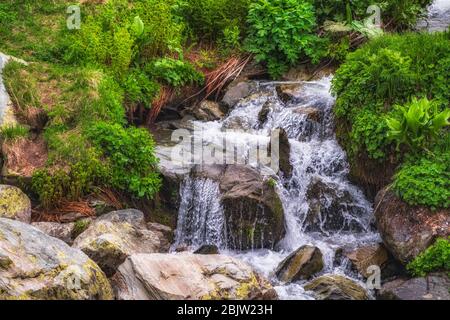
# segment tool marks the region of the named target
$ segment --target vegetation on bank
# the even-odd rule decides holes
[[[450,32],[429,34],[423,33],[413,33],[397,35],[383,35],[369,42],[353,53],[349,54],[345,62],[338,70],[333,81],[333,89],[337,97],[335,114],[338,121],[345,129],[340,131],[340,138],[352,161],[362,154],[380,163],[381,168],[385,162],[394,162],[399,168],[394,178],[393,188],[402,199],[412,205],[423,205],[434,208],[448,208],[450,204],[450,108],[449,104],[450,98]]]
[[[74,2],[62,0],[8,0],[0,3],[0,50],[32,62],[28,67],[12,62],[4,69],[4,76],[21,124],[16,128],[3,129],[6,138],[42,135],[45,139],[48,151],[47,167],[35,172],[32,179],[33,189],[45,207],[55,206],[61,199],[76,200],[99,187],[111,188],[137,198],[152,198],[162,183],[157,173],[153,139],[146,128],[136,128],[147,124],[157,111],[154,106],[168,88],[177,92],[188,86],[200,86],[205,82],[204,71],[212,69],[231,56],[250,53],[265,66],[273,77],[277,77],[289,68],[301,62],[316,63],[326,60],[340,61],[361,42],[357,39],[369,37],[364,20],[369,14],[366,7],[373,4],[380,5],[385,30],[405,30],[414,24],[430,0],[356,1],[234,0],[110,0],[103,4],[86,1],[81,5],[82,23],[80,30],[68,30],[66,8]],[[375,73],[372,85],[384,80],[384,74],[377,74],[376,63],[387,64],[399,72],[396,76],[410,78],[407,69],[411,66],[418,66],[412,71],[421,74],[420,64],[435,65],[427,75],[421,78],[424,86],[433,87],[433,104],[447,98],[444,93],[439,97],[439,86],[446,86],[446,79],[431,79],[431,71],[448,67],[448,59],[437,59],[445,50],[441,48],[448,39],[443,36],[424,37],[425,43],[408,43],[414,36],[408,36],[398,51],[406,50],[411,57],[405,58],[397,53],[395,46],[378,55],[374,53],[383,43],[396,42],[395,37],[387,36],[372,42],[349,60],[365,57],[371,49],[372,68],[360,70]],[[379,103],[361,113],[346,110],[351,108],[340,102],[337,109],[346,117],[364,125],[354,127],[351,138],[362,142],[376,158],[387,157],[386,146],[394,145],[385,135],[388,125],[377,120]],[[388,83],[380,94],[396,95],[400,89]],[[344,27],[345,32],[335,32],[328,28],[330,22]],[[388,103],[404,105],[411,102],[406,99],[394,99]],[[419,47],[416,55],[410,54],[405,44]],[[338,79],[348,69],[350,78],[352,70],[344,65]],[[425,52],[436,53],[432,58],[422,57]],[[405,184],[399,177],[398,189]],[[441,199],[434,199],[435,206],[440,205]],[[380,133],[372,136],[371,131]]]
[[[424,276],[432,272],[437,272],[441,271],[446,272],[450,275],[450,237],[447,239],[441,238],[436,240],[436,242],[421,254],[406,267],[413,275],[418,276]]]

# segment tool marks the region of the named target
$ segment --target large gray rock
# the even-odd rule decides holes
[[[300,82],[298,83],[292,83],[277,85],[276,89],[279,99],[285,103],[287,103],[299,100],[301,96],[302,88],[303,90],[304,84]]]
[[[383,285],[381,290],[379,293],[379,298],[389,300],[450,300],[450,280],[447,274],[443,273],[435,273],[425,277],[414,278],[409,280],[403,279],[398,279]]]
[[[378,266],[382,270],[387,265],[389,258],[388,253],[382,244],[377,244],[373,245],[361,247],[351,252],[346,253],[347,258],[349,259],[355,269],[362,275],[367,278],[372,274],[369,269],[370,266]]]
[[[278,279],[285,283],[301,280],[306,280],[312,277],[316,273],[320,272],[324,266],[322,253],[317,247],[305,245],[295,251],[280,263],[275,273],[277,275]]]
[[[96,262],[108,276],[113,275],[119,265],[123,263],[128,256],[139,253],[144,253],[167,252],[171,243],[160,229],[147,229],[143,213],[137,210],[131,209],[126,210],[115,211],[105,215],[92,222],[88,228],[74,240],[73,247],[80,249]],[[152,223],[147,226],[152,228]]]
[[[29,198],[18,188],[13,186],[5,185],[0,185],[0,218],[7,218],[16,220],[27,223],[31,223],[31,202]]]
[[[45,300],[50,299],[98,299],[102,300],[113,299],[112,289],[105,275],[99,267],[81,251],[70,247],[62,241],[47,235],[30,225],[17,221],[0,218],[0,300],[7,299]]]
[[[187,112],[193,115],[197,120],[204,121],[214,121],[222,119],[225,115],[225,113],[220,106],[219,103],[211,101],[206,100],[196,105],[191,109],[190,108]]]
[[[450,236],[450,209],[445,209],[434,211],[428,208],[410,206],[397,197],[392,191],[385,189],[378,193],[375,202],[375,215],[377,228],[387,249],[391,252],[394,257],[405,265],[411,261],[419,254],[433,244],[436,238],[441,237],[445,238]]]
[[[348,278],[338,275],[325,275],[320,277],[313,280],[304,286],[305,290],[312,291],[317,299],[322,300],[367,300],[368,296],[366,290],[354,281]]]
[[[125,300],[188,300],[211,299],[251,300],[258,299],[276,299],[276,294],[268,281],[259,276],[246,264],[236,259],[221,255],[201,255],[185,253],[179,254],[140,254],[131,256],[120,267],[112,279],[112,283],[118,299]]]
[[[245,82],[232,83],[227,90],[223,98],[222,99],[222,103],[229,107],[233,107],[242,99],[250,95],[253,90],[254,90],[255,86],[255,84],[251,82],[243,81]]]
[[[255,248],[273,248],[277,242],[281,240],[285,233],[283,206],[274,184],[270,183],[268,177],[263,176],[258,170],[244,165],[214,165],[195,168],[192,173],[195,177],[204,178],[208,178],[219,183],[221,197],[227,228],[227,243],[229,248],[243,250]]]
[[[72,245],[73,242],[72,235],[74,231],[75,223],[68,223],[48,222],[33,222],[32,225],[48,235],[59,239],[63,241],[69,245]]]

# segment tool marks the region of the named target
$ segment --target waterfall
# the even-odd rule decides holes
[[[180,189],[181,201],[178,216],[178,226],[176,232],[175,247],[185,245],[193,247],[198,247],[204,244],[215,245],[220,248],[226,248],[226,238],[225,221],[222,206],[220,202],[220,193],[218,183],[208,179],[193,178],[188,175],[184,180]]]
[[[281,298],[297,299],[311,299],[311,296],[304,292],[301,281],[287,285],[279,284],[272,274],[276,267],[287,255],[301,246],[309,244],[316,246],[322,251],[325,265],[323,273],[343,274],[359,281],[363,279],[351,270],[346,259],[337,263],[335,257],[337,249],[353,249],[366,244],[372,244],[380,241],[379,236],[372,228],[372,205],[358,188],[350,183],[348,179],[349,167],[345,153],[339,145],[334,134],[334,122],[332,110],[335,100],[330,91],[332,77],[328,76],[318,81],[302,82],[295,91],[294,98],[287,102],[281,101],[275,87],[281,83],[265,82],[256,83],[256,91],[246,99],[241,100],[222,121],[194,123],[204,129],[205,144],[218,144],[225,139],[224,132],[228,132],[227,139],[233,139],[244,145],[256,141],[267,140],[272,130],[279,128],[286,130],[291,148],[290,161],[293,168],[293,176],[286,178],[281,176],[277,183],[277,188],[285,213],[286,236],[277,246],[277,250],[253,250],[246,252],[226,250],[226,226],[223,209],[220,200],[220,189],[218,183],[207,179],[186,177],[180,188],[181,201],[176,236],[176,245],[185,245],[197,247],[203,244],[215,244],[228,254],[236,256],[250,264],[259,272],[271,279]],[[269,111],[264,119],[260,118],[261,111],[269,106]]]

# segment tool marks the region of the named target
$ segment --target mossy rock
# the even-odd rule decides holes
[[[5,185],[0,185],[0,217],[5,218],[12,219],[27,223],[30,223],[31,219],[31,202],[29,198],[18,188],[13,186]]]
[[[81,251],[70,247],[62,241],[47,235],[31,225],[9,219],[0,218],[0,280],[0,300],[110,300],[114,298],[111,286],[103,271]]]

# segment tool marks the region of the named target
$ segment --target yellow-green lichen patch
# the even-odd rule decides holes
[[[0,217],[3,217],[13,219],[25,214],[30,211],[31,205],[30,201],[26,195],[19,189],[14,187],[8,186],[0,186]]]

